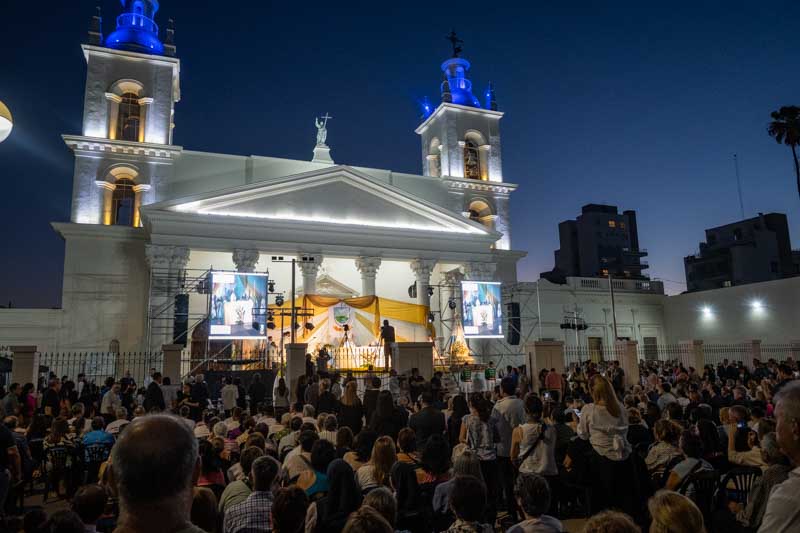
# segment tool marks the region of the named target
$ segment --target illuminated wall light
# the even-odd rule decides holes
[[[713,317],[713,310],[708,306],[703,306],[701,309],[702,314],[703,318],[709,318]]]
[[[764,306],[762,301],[760,300],[752,300],[750,303],[750,307],[755,311],[759,311],[763,310]]]

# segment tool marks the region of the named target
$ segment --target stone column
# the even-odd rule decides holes
[[[703,341],[696,339],[692,340],[680,342],[681,348],[681,355],[680,359],[686,368],[693,367],[701,374],[705,364],[704,350]]]
[[[410,262],[410,267],[415,276],[417,292],[417,303],[430,308],[430,297],[428,293],[428,289],[430,282],[430,275],[437,261],[430,259],[415,259]]]
[[[20,384],[21,386],[27,383],[32,383],[36,385],[38,381],[39,355],[37,351],[37,346],[11,346],[10,349],[13,355],[11,374],[11,382]]]
[[[138,100],[140,114],[139,119],[139,123],[138,142],[145,142],[147,137],[146,138],[147,119],[149,107],[153,102],[153,98],[149,97],[143,97]]]
[[[492,281],[494,277],[496,269],[496,263],[492,262],[469,262],[464,265],[466,278],[472,281]]]
[[[489,181],[490,172],[489,165],[489,154],[491,146],[487,144],[485,145],[479,146],[479,157],[481,180],[485,181]]]
[[[98,188],[102,189],[103,200],[102,201],[102,215],[101,220],[104,225],[111,225],[113,222],[113,193],[117,185],[101,180],[100,180],[95,182]]]
[[[232,259],[238,272],[250,273],[255,271],[255,267],[259,259],[260,255],[258,250],[248,249],[235,249],[232,255]]]
[[[322,256],[318,254],[313,254],[314,261],[302,261],[298,260],[297,265],[301,272],[303,285],[303,294],[306,295],[316,294],[316,281],[318,272],[323,260]]]
[[[105,96],[108,101],[108,110],[107,115],[108,119],[107,128],[107,138],[112,140],[116,139],[118,126],[119,106],[122,100],[121,96],[111,93],[105,93]]]
[[[147,191],[152,187],[148,184],[139,184],[132,187],[135,194],[134,198],[133,227],[141,227],[141,222],[140,210],[142,203],[142,194]]]
[[[376,294],[376,275],[382,261],[380,257],[358,257],[355,261],[355,265],[361,275],[362,287],[361,296],[368,296]]]
[[[163,344],[172,344],[173,332],[174,308],[174,297],[182,288],[184,271],[189,259],[190,252],[189,247],[169,245],[147,244],[145,248],[145,258],[151,271],[150,302],[149,316],[150,340],[149,349],[153,351],[159,350]]]
[[[462,312],[462,300],[461,283],[464,279],[464,274],[457,268],[442,274],[440,283],[445,286],[444,295],[447,299],[439,304],[444,311],[444,317],[449,317],[449,335],[456,335],[457,331],[460,327]],[[447,342],[443,336],[446,332],[437,332],[442,335],[441,340],[443,344]],[[455,308],[449,309],[449,303],[452,300],[455,304]],[[440,347],[444,350],[444,345]]]
[[[640,377],[638,355],[638,341],[618,341],[615,346],[617,357],[625,376],[625,388],[640,383]]]
[[[169,377],[173,385],[179,385],[182,379],[181,358],[182,351],[184,347],[179,344],[162,344],[163,360],[162,376]]]
[[[305,358],[307,351],[307,343],[289,343],[285,345],[286,361],[286,375],[285,380],[290,392],[290,398],[294,398],[297,388],[297,382],[299,377],[305,374]]]

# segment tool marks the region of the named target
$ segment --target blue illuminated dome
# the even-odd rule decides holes
[[[441,68],[445,76],[445,80],[442,84],[442,94],[449,93],[452,103],[477,108],[481,108],[480,100],[472,93],[472,82],[465,76],[470,67],[469,61],[459,57],[453,57],[442,63]]]
[[[154,21],[154,17],[159,7],[158,0],[121,0],[123,11],[117,18],[117,28],[105,39],[105,45],[109,48],[151,54],[163,54],[164,47],[158,36],[158,27]]]

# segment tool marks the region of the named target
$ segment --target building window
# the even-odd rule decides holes
[[[608,227],[611,228],[616,228],[616,221],[612,220],[609,220],[608,223]]]
[[[601,270],[601,275],[604,277],[608,277],[609,273],[609,270],[605,268]]]
[[[117,139],[129,141],[139,141],[140,111],[139,97],[132,93],[126,93],[122,95],[119,107],[118,124]]]
[[[132,226],[134,217],[135,200],[134,181],[127,179],[118,179],[112,197],[112,217],[111,224],[116,225]]]
[[[770,271],[773,273],[777,273],[779,272],[778,263],[777,261],[771,261],[770,264]]]
[[[472,179],[481,180],[480,156],[477,144],[471,140],[466,140],[464,147],[464,174],[466,179]]]
[[[624,222],[620,222],[619,225],[619,229],[624,230],[625,230],[626,226]]]
[[[742,240],[742,231],[740,228],[736,228],[733,232],[733,236],[735,241],[739,241]]]

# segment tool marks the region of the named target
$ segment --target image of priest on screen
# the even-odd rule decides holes
[[[477,283],[463,283],[463,322],[464,332],[467,337],[474,336],[502,336],[500,288],[499,284],[475,282]]]

